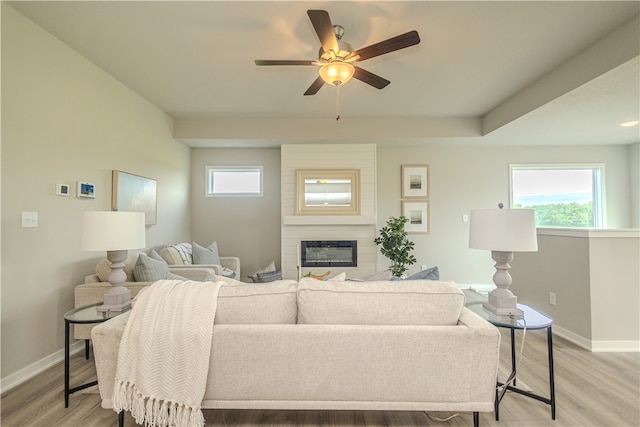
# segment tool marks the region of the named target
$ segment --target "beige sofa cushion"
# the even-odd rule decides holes
[[[297,299],[296,294],[297,282],[290,280],[281,280],[264,284],[224,284],[219,291],[215,323],[220,324],[295,324],[297,317]],[[238,281],[231,279],[234,283]],[[222,277],[222,281],[227,280]]]
[[[307,324],[383,325],[456,325],[464,305],[464,294],[454,282],[421,280],[417,281],[342,282],[336,281],[320,281],[309,278],[303,278],[298,285],[298,323]]]

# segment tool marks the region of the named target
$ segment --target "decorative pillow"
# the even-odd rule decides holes
[[[282,273],[281,269],[276,271],[268,272],[257,272],[256,274],[257,278],[256,282],[259,283],[264,283],[271,282],[277,280],[282,280]]]
[[[190,243],[179,243],[170,246],[174,248],[179,255],[183,265],[189,265],[193,264],[192,247]]]
[[[420,271],[406,278],[402,279],[395,276],[389,279],[393,281],[406,280],[439,280],[440,278],[438,265],[433,267],[429,268]]]
[[[149,252],[148,256],[153,259],[160,261],[166,262],[158,253],[155,249],[153,249]]]
[[[194,242],[193,241],[192,246],[193,264],[208,264],[221,265],[220,255],[219,257],[217,242],[214,242],[206,248]]]
[[[351,281],[363,282],[374,281],[378,281],[391,280],[392,275],[390,270],[387,269],[382,271],[372,274],[372,275],[360,278],[349,278],[346,280]]]
[[[140,254],[133,270],[133,274],[135,281],[142,282],[154,282],[158,280],[162,280],[167,278],[169,271],[167,263],[164,261],[159,261],[151,258],[143,253]]]
[[[246,276],[251,279],[254,283],[258,281],[257,273],[275,272],[276,270],[275,263],[273,260],[272,262],[262,269],[258,271],[251,275]]]

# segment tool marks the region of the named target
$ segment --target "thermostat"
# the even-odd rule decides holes
[[[56,187],[56,194],[58,195],[65,196],[69,195],[69,185],[63,184],[57,184]]]
[[[94,184],[86,182],[78,182],[77,185],[77,197],[80,198],[95,198],[95,194],[94,189],[95,188]]]

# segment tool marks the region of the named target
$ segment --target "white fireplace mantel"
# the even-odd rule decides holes
[[[285,215],[283,218],[283,225],[289,225],[293,226],[298,225],[373,225],[377,224],[376,217],[374,216],[346,215],[325,215],[321,216],[301,215]]]

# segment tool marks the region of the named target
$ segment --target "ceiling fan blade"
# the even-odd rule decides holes
[[[314,60],[255,60],[255,64],[258,66],[272,66],[293,65],[314,65],[318,62]]]
[[[390,81],[383,78],[377,75],[363,69],[357,66],[354,66],[355,71],[353,77],[378,89],[382,89],[391,83]]]
[[[307,90],[304,94],[305,96],[308,95],[315,95],[325,83],[322,77],[318,77]]]
[[[413,30],[404,34],[397,36],[375,44],[355,50],[348,57],[360,56],[355,61],[361,61],[415,45],[421,42],[417,31]]]
[[[337,41],[331,20],[327,11],[323,10],[307,10],[308,16],[315,30],[322,45],[323,50],[327,53],[331,51],[338,53],[340,49]]]

